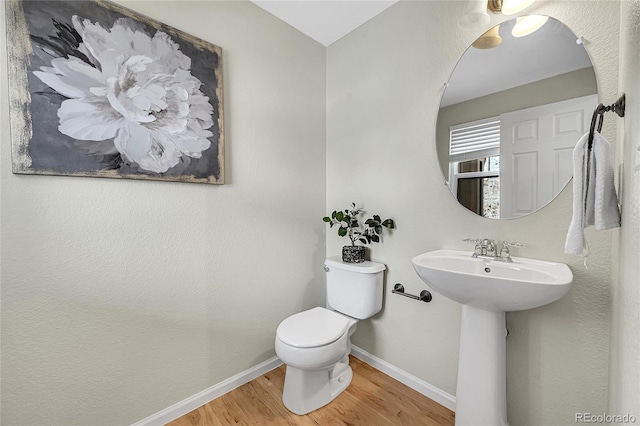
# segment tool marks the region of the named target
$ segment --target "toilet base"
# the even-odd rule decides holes
[[[290,411],[298,415],[303,415],[315,410],[327,404],[337,397],[351,382],[353,375],[352,369],[348,364],[348,355],[330,369],[325,369],[309,371],[287,365],[286,369],[285,380],[283,395],[283,401],[286,408]]]

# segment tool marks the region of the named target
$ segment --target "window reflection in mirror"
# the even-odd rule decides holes
[[[475,213],[484,217],[491,218],[500,218],[500,181],[499,176],[500,170],[499,168],[500,156],[493,156],[455,163],[452,167],[455,170],[452,177],[457,188],[457,199],[463,206]]]

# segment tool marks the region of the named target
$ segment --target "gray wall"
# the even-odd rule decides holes
[[[143,1],[124,5],[217,45],[223,48],[227,184],[221,186],[165,182],[15,175],[11,173],[6,66],[0,66],[1,213],[2,269],[2,424],[112,425],[132,423],[169,406],[274,356],[274,335],[279,321],[294,313],[324,302],[325,225],[321,220],[325,213],[325,48],[249,2]],[[0,57],[6,58],[4,4],[0,8]]]
[[[402,282],[409,293],[419,293],[425,286],[413,271],[410,260],[419,253],[441,248],[473,250],[471,246],[461,241],[464,237],[484,237],[522,242],[528,246],[514,251],[516,255],[569,263],[575,278],[571,291],[562,300],[538,309],[508,314],[508,405],[510,425],[574,425],[576,412],[605,412],[607,407],[612,231],[586,233],[592,252],[587,271],[580,257],[564,255],[564,242],[572,211],[571,187],[566,188],[550,205],[527,217],[503,221],[482,219],[459,205],[444,184],[436,153],[435,129],[442,88],[465,48],[485,30],[507,18],[496,14],[486,28],[464,31],[455,27],[465,2],[437,1],[402,1],[327,49],[327,209],[345,208],[351,200],[362,203],[367,210],[395,219],[399,228],[380,245],[372,247],[372,258],[388,264],[384,310],[371,320],[362,322],[353,337],[354,344],[450,393],[455,394],[461,306],[437,294],[429,305],[391,294],[394,283]],[[558,1],[536,3],[531,12],[546,14],[560,20],[585,39],[598,79],[598,92],[602,100],[617,99],[618,32],[620,15],[618,2]],[[327,254],[336,254],[344,242],[329,232],[327,239]],[[603,135],[616,144],[615,119],[607,118]]]

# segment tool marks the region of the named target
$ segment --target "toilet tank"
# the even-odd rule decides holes
[[[327,301],[328,308],[358,319],[366,319],[376,314],[382,308],[383,284],[383,275],[386,268],[384,264],[368,261],[361,263],[346,263],[341,260],[341,256],[335,256],[325,260],[327,275],[326,281]]]

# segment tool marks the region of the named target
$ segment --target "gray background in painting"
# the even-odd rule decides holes
[[[34,45],[28,68],[28,81],[31,98],[30,110],[32,118],[33,136],[29,144],[29,154],[32,160],[32,169],[60,173],[88,172],[113,168],[113,161],[103,157],[89,155],[84,147],[94,142],[78,141],[58,131],[59,121],[57,112],[61,104],[66,98],[56,93],[31,73],[43,66],[50,66],[50,61],[54,58]],[[195,178],[205,178],[212,175],[218,178],[220,174],[217,143],[220,134],[216,94],[217,79],[215,73],[219,60],[218,55],[210,51],[197,49],[192,43],[181,39],[173,34],[169,34],[174,42],[178,43],[182,52],[192,59],[191,73],[203,83],[200,89],[214,107],[211,143],[211,147],[202,153],[202,158],[194,159],[182,156],[183,161],[166,172],[159,174],[139,169],[136,164],[121,164],[117,171],[123,174],[144,174],[152,176],[176,176],[189,175]],[[24,1],[23,7],[30,34],[46,38],[57,34],[53,23],[54,19],[60,23],[71,24],[71,16],[77,15],[94,23],[99,23],[105,28],[110,28],[117,19],[124,16],[95,3],[83,1]],[[157,29],[142,23],[148,35],[153,36]],[[103,142],[112,145],[111,141]]]

